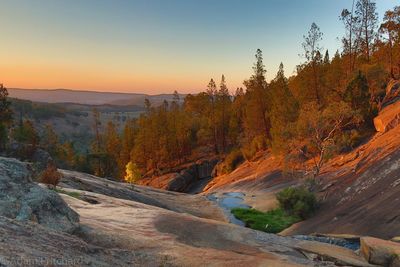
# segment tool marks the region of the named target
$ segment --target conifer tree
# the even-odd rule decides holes
[[[8,99],[8,93],[7,89],[2,85],[4,84],[0,84],[0,151],[4,150],[6,144],[8,140],[8,130],[12,122],[12,112],[10,106],[11,103]]]

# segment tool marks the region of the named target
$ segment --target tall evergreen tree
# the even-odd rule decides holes
[[[378,19],[378,15],[376,11],[376,3],[372,0],[358,0],[356,6],[355,13],[359,21],[359,41],[361,49],[364,54],[368,63],[370,59],[372,49],[372,45],[376,37],[376,32],[378,25],[377,26]]]
[[[307,61],[307,64],[310,64],[312,69],[312,75],[313,79],[312,87],[315,94],[316,101],[318,105],[322,105],[322,98],[320,90],[319,75],[320,75],[319,70],[319,60],[321,59],[321,55],[320,50],[321,52],[320,42],[322,39],[323,34],[317,24],[312,23],[310,30],[308,31],[307,35],[303,36],[304,38],[303,46],[305,54],[304,55]]]
[[[8,93],[7,89],[2,85],[4,84],[0,84],[0,151],[4,150],[6,144],[8,140],[8,130],[12,122],[12,112],[10,106],[11,103],[8,99]]]
[[[270,124],[268,116],[268,100],[266,76],[266,72],[265,67],[263,61],[262,51],[258,49],[255,56],[256,61],[253,67],[253,74],[248,80],[244,81],[247,91],[246,95],[247,97],[245,122],[249,137],[251,138],[255,136],[261,136],[266,139],[270,138]]]

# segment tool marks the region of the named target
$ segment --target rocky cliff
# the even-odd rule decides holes
[[[213,159],[202,160],[198,160],[194,163],[181,166],[179,166],[176,170],[164,175],[153,177],[146,178],[140,181],[140,184],[157,188],[178,192],[188,192],[192,190],[198,185],[208,181],[212,176],[214,168],[218,162],[218,159],[212,158]]]

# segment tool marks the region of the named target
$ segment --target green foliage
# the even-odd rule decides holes
[[[298,103],[289,89],[288,82],[284,74],[283,64],[281,63],[279,70],[274,80],[270,84],[270,90],[271,108],[269,115],[271,122],[271,142],[273,151],[278,154],[289,150],[288,144],[287,140],[291,139],[294,133],[292,127],[298,116],[298,110],[299,108]]]
[[[369,92],[369,88],[367,79],[365,75],[360,71],[359,71],[355,78],[348,85],[344,95],[344,100],[351,105],[352,108],[360,113],[363,118],[364,119],[368,118],[370,110],[370,103],[369,101],[371,97]]]
[[[76,114],[76,111],[71,111],[66,109],[58,104],[42,103],[33,102],[28,100],[12,99],[11,102],[11,106],[15,113],[22,117],[33,119],[38,121],[43,120],[54,118],[63,118],[69,113]]]
[[[55,191],[62,194],[68,195],[72,197],[77,199],[81,199],[81,194],[78,192],[67,191],[59,188],[54,188],[56,189],[52,189]]]
[[[0,151],[4,149],[6,144],[8,140],[8,137],[7,132],[12,122],[12,112],[10,108],[10,104],[11,104],[8,98],[8,93],[7,89],[2,85],[4,84],[0,84]]]
[[[227,155],[225,159],[220,166],[218,172],[218,174],[225,174],[230,173],[235,170],[238,166],[238,165],[244,161],[244,157],[242,153],[239,149],[234,149]]]
[[[254,137],[248,145],[244,145],[241,150],[243,155],[246,160],[250,161],[254,159],[258,151],[259,151],[267,149],[268,145],[268,141],[265,136],[256,136],[258,137]]]
[[[277,193],[277,199],[281,208],[289,214],[300,218],[305,219],[309,217],[316,211],[317,207],[317,200],[315,195],[304,187],[289,187]]]
[[[235,208],[231,211],[236,218],[241,220],[245,222],[246,226],[256,230],[258,230],[270,233],[278,233],[285,229],[289,227],[296,222],[300,221],[300,217],[293,216],[288,214],[283,210],[279,208],[266,212],[265,213],[254,209]]]
[[[21,122],[19,126],[13,130],[12,136],[14,140],[20,143],[31,145],[34,148],[38,145],[40,140],[39,135],[36,130],[31,121],[30,120],[26,120],[22,122]]]

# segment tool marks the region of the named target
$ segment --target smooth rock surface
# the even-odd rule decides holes
[[[384,133],[394,128],[398,125],[400,124],[400,101],[398,101],[392,104],[391,104],[380,111],[378,116],[373,119],[375,120],[373,120],[376,131]]]

